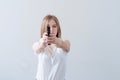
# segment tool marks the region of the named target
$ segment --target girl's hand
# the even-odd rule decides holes
[[[47,39],[48,37],[46,32],[44,32],[43,35],[43,44],[47,45],[45,44],[47,44]]]
[[[56,44],[56,37],[57,39],[56,34],[52,33],[51,33],[49,38],[47,35],[46,40],[48,44],[52,44],[50,43],[55,44]]]

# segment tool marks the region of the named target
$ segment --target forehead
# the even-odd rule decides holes
[[[56,25],[56,24],[55,20],[52,19],[48,21],[48,24]]]

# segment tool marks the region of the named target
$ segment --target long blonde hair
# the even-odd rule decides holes
[[[47,27],[48,23],[50,20],[54,20],[56,22],[57,28],[57,33],[56,37],[61,38],[61,30],[59,22],[56,16],[52,15],[48,14],[50,15],[46,15],[43,19],[41,27],[41,39],[42,37],[44,32],[46,32]]]

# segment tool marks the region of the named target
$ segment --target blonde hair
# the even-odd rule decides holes
[[[46,15],[43,19],[41,27],[41,39],[42,37],[44,32],[46,32],[47,27],[48,23],[50,20],[54,20],[56,24],[57,28],[57,33],[56,37],[61,38],[61,30],[59,22],[56,16],[52,15],[48,14],[50,15]]]

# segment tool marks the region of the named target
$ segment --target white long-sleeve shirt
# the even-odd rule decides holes
[[[50,46],[47,46],[44,51],[45,52],[41,52],[38,54],[37,52],[38,56],[38,65],[36,77],[36,80],[65,80],[66,68],[66,59],[67,53],[60,48],[57,48],[55,45],[52,49]]]

